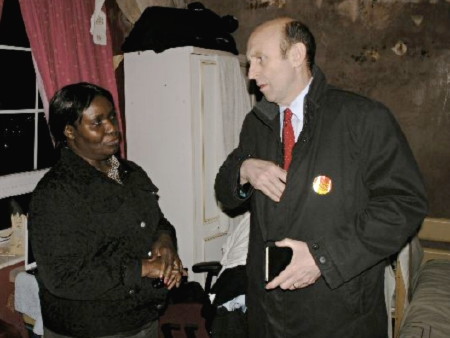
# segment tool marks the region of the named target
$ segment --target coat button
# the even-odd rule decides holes
[[[327,260],[326,259],[324,256],[321,256],[319,259],[319,261],[321,264],[325,264]]]
[[[129,292],[130,295],[132,295],[136,292],[132,289],[130,289]]]
[[[312,247],[314,250],[318,250],[319,248],[319,244],[318,243],[314,243],[313,242]]]
[[[143,220],[140,224],[141,228],[145,228],[146,226],[146,224]]]

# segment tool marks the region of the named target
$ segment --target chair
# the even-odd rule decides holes
[[[197,282],[193,281],[189,282],[186,280],[177,288],[172,289],[168,294],[167,305],[159,319],[159,336],[166,338],[207,338],[211,337],[211,323],[215,313],[214,309],[209,298],[208,293],[211,288],[212,279],[220,270],[220,262],[204,262],[193,265],[193,271],[201,273],[205,272],[208,274],[206,283],[204,288]]]
[[[245,267],[247,253],[250,213],[245,213],[239,223],[232,231],[228,237],[223,249],[223,256],[220,262],[216,261],[200,262],[193,265],[191,270],[195,273],[206,273],[206,278],[204,288],[198,282],[189,282],[183,285],[178,289],[173,289],[169,294],[170,303],[160,319],[160,333],[165,338],[195,338],[208,338],[212,336],[216,338],[222,337],[237,338],[241,337],[238,332],[246,332],[246,322],[245,313],[240,310],[236,311],[227,311],[218,300],[229,300],[240,294],[245,293],[246,280]],[[234,331],[228,331],[228,321],[232,322],[231,326]],[[220,282],[226,278],[230,278],[231,282]],[[213,277],[217,278],[213,286]],[[233,291],[233,285],[237,288]]]

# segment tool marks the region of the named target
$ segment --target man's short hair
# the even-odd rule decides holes
[[[315,56],[316,46],[314,37],[307,26],[301,22],[296,20],[287,22],[284,28],[284,32],[283,37],[280,44],[281,52],[282,57],[286,57],[288,51],[292,45],[299,42],[304,44],[306,48],[307,55],[306,56],[309,68],[311,71],[315,61]]]

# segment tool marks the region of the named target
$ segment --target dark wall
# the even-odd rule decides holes
[[[317,40],[317,63],[326,73],[329,81],[343,88],[358,92],[383,102],[393,111],[409,141],[426,181],[430,205],[430,216],[450,218],[450,2],[442,0],[430,1],[381,0],[363,1],[352,0],[342,1],[309,1],[287,0],[284,8],[269,8],[249,9],[248,2],[241,0],[202,0],[203,4],[220,15],[231,14],[238,18],[241,26],[234,34],[240,53],[245,54],[247,38],[254,27],[265,20],[282,15],[298,18],[309,26]]]
[[[220,15],[232,14],[239,20],[240,26],[234,35],[240,53],[245,55],[247,38],[256,25],[268,19],[283,15],[297,18],[308,25],[316,38],[317,46],[316,62],[327,75],[330,82],[343,88],[371,97],[384,103],[392,110],[408,139],[424,176],[429,196],[430,208],[429,216],[450,218],[450,123],[450,0],[420,0],[348,0],[344,1],[326,0],[307,1],[287,0],[284,7],[251,8],[246,0],[202,0],[205,6]]]

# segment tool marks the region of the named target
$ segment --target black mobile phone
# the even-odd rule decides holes
[[[274,242],[267,242],[265,250],[266,250],[265,255],[265,281],[269,282],[281,273],[291,261],[292,257],[292,249],[288,247],[277,247]]]

